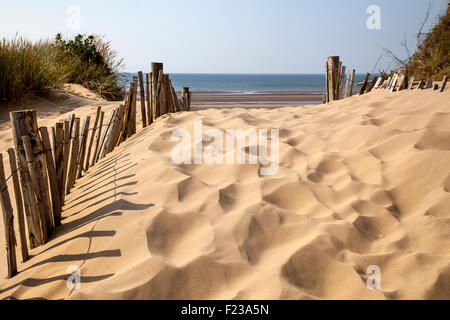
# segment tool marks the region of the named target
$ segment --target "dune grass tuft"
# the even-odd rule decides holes
[[[60,88],[64,83],[77,83],[97,93],[108,100],[120,100],[123,96],[123,90],[118,73],[122,65],[122,60],[117,59],[117,54],[111,47],[109,42],[105,42],[102,37],[79,35],[72,40],[63,40],[60,34],[53,40],[44,40],[32,42],[18,36],[11,39],[3,38],[0,42],[0,104],[12,104],[17,103],[30,96],[46,96],[51,88]]]

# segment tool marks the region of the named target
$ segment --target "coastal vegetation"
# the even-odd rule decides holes
[[[11,39],[3,38],[0,42],[0,104],[11,104],[18,103],[31,96],[46,96],[52,88],[59,88],[65,83],[73,83],[80,84],[108,100],[117,100],[122,98],[124,92],[119,77],[119,72],[122,67],[122,60],[118,59],[116,51],[112,49],[110,44],[101,37],[93,35],[78,35],[72,39],[65,40],[59,33],[53,40],[42,40],[33,42],[17,35]]]

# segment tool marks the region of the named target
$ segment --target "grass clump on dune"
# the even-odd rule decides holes
[[[30,96],[46,96],[51,88],[60,88],[64,83],[77,83],[95,92],[107,100],[118,100],[122,99],[124,91],[120,81],[118,73],[122,65],[122,60],[117,59],[117,53],[111,49],[110,44],[99,37],[79,35],[70,40],[64,40],[59,33],[53,41],[48,40],[33,42],[17,36],[12,39],[3,39],[0,43],[0,104],[12,104],[17,103]]]

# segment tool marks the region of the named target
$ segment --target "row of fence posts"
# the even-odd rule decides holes
[[[409,90],[418,89],[422,90],[427,89],[439,90],[441,93],[445,90],[448,79],[445,75],[440,83],[431,80],[427,80],[415,81],[414,76],[409,77],[407,69],[399,69],[391,76],[385,80],[376,76],[372,81],[374,89],[386,89],[390,92],[395,92],[405,90]]]
[[[361,85],[359,96],[370,92],[374,89],[382,88],[387,89],[391,92],[414,89],[416,83],[418,89],[430,89],[444,91],[446,86],[448,77],[445,75],[440,85],[432,80],[422,81],[415,82],[414,77],[408,78],[408,73],[406,69],[399,69],[394,74],[384,81],[382,77],[375,76],[370,80],[371,73],[366,74],[363,82],[356,85]],[[347,76],[345,76],[346,66],[343,66],[339,56],[330,56],[326,64],[326,92],[323,98],[323,103],[326,103],[352,96],[355,77],[355,69],[348,70]]]
[[[326,91],[323,97],[323,103],[327,103],[345,98],[352,96],[355,77],[355,69],[351,69],[344,66],[342,62],[338,56],[330,56],[327,61],[325,66],[326,72]]]
[[[0,152],[0,200],[3,212],[7,263],[7,277],[11,279],[17,272],[16,247],[18,243],[15,232],[15,218],[17,218],[22,261],[28,261],[30,250],[47,243],[55,228],[61,225],[62,208],[66,198],[79,178],[107,154],[136,133],[136,125],[138,90],[140,100],[142,123],[143,129],[164,114],[181,111],[189,111],[191,104],[191,94],[188,87],[183,87],[181,99],[178,98],[168,75],[163,73],[163,63],[151,63],[151,74],[144,74],[140,71],[130,84],[123,104],[111,111],[108,120],[104,123],[105,112],[98,106],[92,126],[90,115],[82,121],[72,113],[67,120],[57,122],[50,132],[47,127],[38,127],[36,110],[15,111],[10,113],[14,147],[8,149],[11,175],[6,177],[3,162],[3,156]],[[13,209],[7,183],[12,180],[15,197],[16,210]]]

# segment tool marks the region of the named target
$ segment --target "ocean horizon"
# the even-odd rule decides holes
[[[201,92],[205,94],[258,94],[284,92],[294,92],[303,94],[320,95],[324,93],[326,89],[325,82],[326,78],[325,74],[262,74],[210,73],[169,73],[173,86],[176,91],[181,91],[182,87],[189,87],[192,92]],[[127,85],[137,73],[121,73],[122,81]],[[364,80],[365,74],[355,74],[355,84]],[[354,86],[354,92],[358,88]]]

